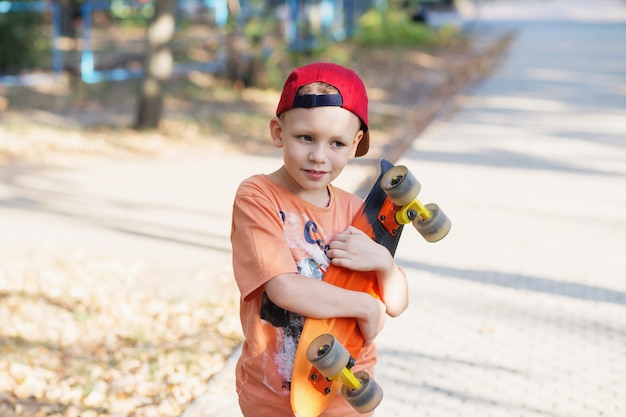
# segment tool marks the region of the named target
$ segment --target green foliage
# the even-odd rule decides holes
[[[264,38],[275,35],[278,30],[278,23],[275,18],[264,16],[255,16],[246,22],[243,28],[243,33],[250,44],[252,48],[262,48]]]
[[[376,47],[403,46],[431,46],[441,44],[450,40],[456,35],[457,31],[455,28],[447,27],[436,29],[423,24],[414,22],[410,19],[410,15],[406,11],[389,9],[383,10],[372,9],[365,13],[358,21],[358,26],[354,41],[363,45]]]
[[[155,4],[152,0],[146,2],[141,6],[131,6],[127,1],[121,0],[112,0],[111,3],[110,13],[112,18],[122,27],[142,27],[146,26],[154,14]]]
[[[0,73],[7,74],[17,73],[24,68],[34,68],[39,66],[46,50],[50,48],[49,44],[49,38],[42,38],[41,34],[42,28],[42,14],[38,12],[11,12],[0,14]],[[42,39],[47,40],[47,42],[42,42]]]

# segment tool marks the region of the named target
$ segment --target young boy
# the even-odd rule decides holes
[[[269,124],[272,143],[283,151],[283,165],[272,174],[252,176],[240,185],[234,201],[231,237],[235,278],[241,293],[240,315],[245,339],[236,370],[236,385],[241,409],[245,417],[274,417],[293,416],[290,404],[290,382],[295,353],[305,318],[355,317],[366,341],[353,370],[367,369],[371,372],[377,356],[373,341],[384,325],[385,315],[396,316],[405,310],[408,302],[406,275],[396,266],[390,253],[359,230],[350,226],[363,202],[355,196],[330,184],[342,171],[349,160],[366,154],[369,148],[368,101],[363,81],[352,70],[330,63],[317,63],[298,68],[291,73],[285,83],[276,113]],[[330,264],[360,271],[375,271],[383,302],[365,293],[346,290],[322,281],[324,273]],[[361,416],[339,395],[322,416]]]

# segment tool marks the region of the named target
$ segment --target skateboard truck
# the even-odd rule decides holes
[[[436,242],[444,238],[450,230],[451,224],[446,215],[442,212],[437,204],[422,204],[417,198],[422,186],[407,168],[399,165],[391,168],[381,177],[380,185],[391,201],[385,201],[379,213],[379,218],[388,232],[395,236],[398,232],[399,226],[412,223],[416,230],[429,242]]]
[[[327,378],[318,371],[315,367],[311,367],[311,370],[308,378],[310,382],[315,388],[318,391],[324,395],[329,395],[331,392],[331,388],[333,380]]]
[[[416,198],[412,202],[407,205],[403,207],[397,212],[395,214],[396,221],[400,224],[407,224],[411,223],[416,220],[418,216],[421,218],[421,221],[426,221],[432,217],[432,212]]]
[[[323,395],[327,395],[331,393],[331,386],[334,381],[337,381],[353,390],[358,389],[361,385],[360,381],[351,370],[356,363],[355,358],[351,357],[350,358],[347,365],[336,375],[332,377],[326,377],[318,370],[313,366],[309,375],[309,380],[314,387]]]
[[[380,212],[389,214],[379,214],[378,218],[388,233],[395,236],[399,231],[398,226],[412,223],[419,218],[419,221],[426,221],[432,217],[432,212],[416,198],[408,204],[404,206],[398,206],[390,200],[387,200]]]

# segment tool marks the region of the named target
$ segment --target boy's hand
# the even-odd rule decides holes
[[[386,308],[382,301],[376,298],[366,295],[369,299],[367,303],[368,313],[362,318],[357,319],[358,325],[364,340],[364,346],[371,345],[374,341],[375,337],[382,331],[386,318],[386,313],[385,315]]]
[[[329,246],[328,255],[334,265],[357,271],[374,271],[379,284],[380,294],[389,315],[395,317],[402,313],[408,306],[408,285],[405,274],[397,267],[391,254],[386,248],[373,240],[365,233],[351,225],[346,231],[337,234]]]
[[[336,235],[330,244],[327,255],[331,260],[334,265],[357,271],[372,271],[383,272],[391,270],[394,266],[393,258],[387,249],[373,240],[366,234],[356,228],[351,226],[343,232]]]

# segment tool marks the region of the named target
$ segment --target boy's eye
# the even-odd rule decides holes
[[[299,139],[305,142],[311,142],[312,140],[312,138],[310,136],[306,135],[302,135],[298,138],[301,138]]]
[[[337,148],[346,146],[345,143],[344,143],[340,141],[333,141],[331,145],[334,147],[338,147]]]

